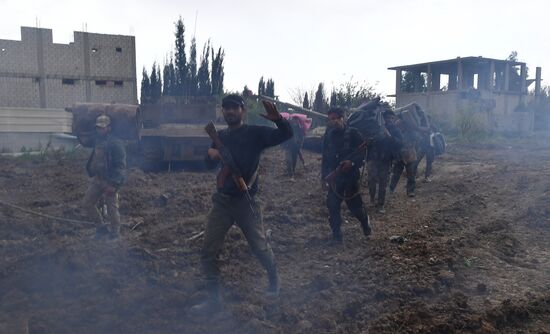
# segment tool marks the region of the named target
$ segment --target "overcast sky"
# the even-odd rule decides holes
[[[329,88],[349,80],[364,81],[376,86],[378,91],[385,94],[394,94],[394,72],[386,69],[392,66],[469,56],[480,56],[503,59],[516,49],[521,61],[527,62],[532,78],[535,66],[542,66],[543,79],[550,70],[550,49],[548,17],[550,12],[550,1],[538,0],[511,1],[507,0],[470,0],[456,1],[434,0],[340,0],[336,1],[290,0],[267,1],[259,0],[227,1],[218,0],[94,1],[61,0],[51,1],[0,0],[0,39],[20,39],[20,26],[38,26],[52,29],[55,43],[70,43],[73,39],[73,31],[82,31],[86,24],[87,32],[129,35],[136,36],[138,81],[144,65],[149,71],[154,60],[162,63],[174,45],[174,24],[181,14],[186,26],[186,40],[188,45],[196,26],[196,35],[199,51],[209,37],[215,47],[222,46],[225,50],[225,88],[241,91],[245,84],[255,91],[260,77],[273,78],[276,92],[282,100],[291,101],[291,91],[296,89],[311,90],[321,81]]]

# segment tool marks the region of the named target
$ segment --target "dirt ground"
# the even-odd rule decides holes
[[[268,150],[261,162],[261,200],[265,226],[272,230],[272,243],[283,283],[279,300],[266,300],[262,294],[267,278],[238,229],[231,229],[220,257],[223,279],[224,311],[203,319],[189,316],[189,308],[204,296],[199,273],[200,238],[187,241],[203,229],[216,174],[184,171],[147,174],[132,168],[128,182],[121,191],[122,237],[119,241],[95,240],[94,230],[82,224],[57,222],[0,205],[0,333],[408,333],[550,333],[550,136],[538,136],[490,145],[450,145],[448,153],[436,161],[433,183],[419,183],[415,200],[405,197],[403,180],[396,193],[389,196],[386,215],[371,212],[375,233],[367,240],[362,236],[359,223],[344,209],[344,247],[328,247],[324,244],[330,232],[319,177],[319,154],[305,152],[307,168],[299,167],[295,183],[283,175],[282,151]],[[0,158],[0,200],[37,211],[66,218],[85,219],[78,207],[88,182],[84,172],[85,156],[52,156],[42,162],[24,158]],[[406,238],[402,245],[388,240],[395,235]]]

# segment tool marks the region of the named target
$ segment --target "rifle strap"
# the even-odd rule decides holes
[[[256,181],[258,176],[258,172],[259,168],[256,168],[256,169],[247,183],[247,187],[250,189],[253,186]]]
[[[361,193],[361,187],[363,182],[363,178],[365,173],[367,164],[365,163],[364,163],[362,168],[358,182],[358,188],[356,192],[352,194],[346,194],[345,192],[342,194],[339,193],[336,188],[336,177],[329,185],[329,186],[338,198],[345,201],[352,199]]]

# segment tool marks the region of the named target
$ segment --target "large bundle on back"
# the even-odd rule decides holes
[[[120,139],[131,140],[138,140],[142,122],[138,105],[114,104],[86,103],[79,103],[65,109],[73,114],[73,118],[72,131],[82,145],[86,147],[91,147],[94,145],[95,125],[96,118],[100,115],[108,115],[111,119],[112,134]]]
[[[428,117],[425,112],[418,104],[413,102],[403,107],[397,108],[395,110],[396,114],[412,129],[417,129],[422,127],[427,128],[430,126]]]
[[[294,120],[298,122],[304,134],[311,128],[312,122],[312,118],[310,118],[306,115],[305,114],[297,113],[290,114],[286,112],[282,112],[280,113],[283,118],[287,120]]]
[[[384,107],[380,102],[380,97],[363,104],[353,110],[353,113],[348,118],[347,123],[350,127],[354,127],[362,134],[363,138],[373,142],[377,141],[385,137],[383,115]]]

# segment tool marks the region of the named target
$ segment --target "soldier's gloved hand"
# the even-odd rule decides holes
[[[352,170],[353,166],[353,162],[350,160],[345,160],[341,162],[341,170],[346,173]]]
[[[279,120],[283,118],[282,117],[280,113],[278,112],[276,107],[274,103],[269,101],[263,100],[262,99],[262,103],[267,113],[266,115],[262,114],[259,115],[266,119],[267,119],[274,122]]]
[[[107,195],[111,196],[115,194],[117,190],[115,187],[109,185],[105,187],[104,192]]]

